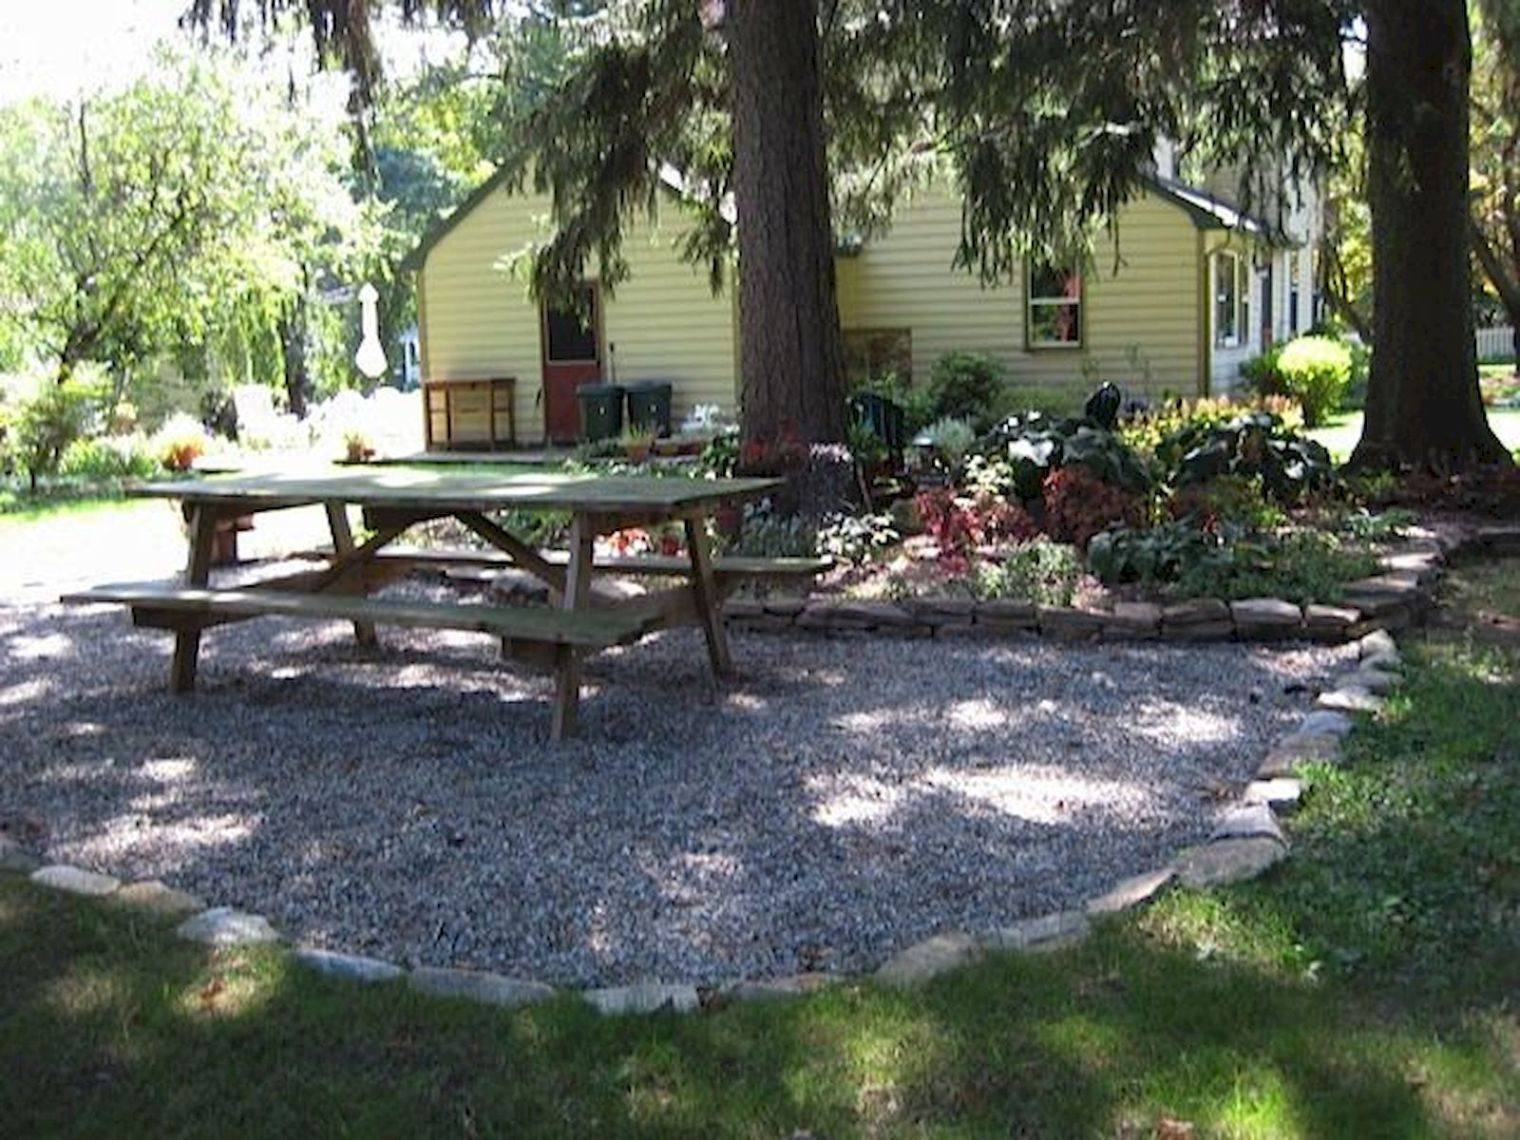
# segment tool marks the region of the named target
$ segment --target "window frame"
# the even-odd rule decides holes
[[[1242,251],[1231,249],[1217,249],[1211,255],[1210,272],[1215,348],[1236,349],[1248,346],[1250,342],[1250,310],[1249,292],[1252,285],[1250,262]],[[1228,310],[1233,321],[1230,335],[1225,334],[1221,316],[1226,310],[1222,289],[1224,278],[1222,267],[1227,260],[1230,264],[1229,279],[1232,293]]]
[[[1026,352],[1048,352],[1081,351],[1085,349],[1087,341],[1086,302],[1086,275],[1080,269],[1072,268],[1064,271],[1077,279],[1077,293],[1076,297],[1035,296],[1033,286],[1037,265],[1030,261],[1025,264],[1024,313],[1024,339]],[[1069,341],[1043,340],[1035,338],[1033,317],[1036,306],[1048,308],[1073,308],[1076,312],[1077,339]]]

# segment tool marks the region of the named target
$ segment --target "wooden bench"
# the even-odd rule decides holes
[[[551,667],[561,676],[574,667],[573,657],[577,650],[597,650],[635,642],[660,624],[658,609],[580,610],[484,606],[381,599],[334,593],[306,593],[287,588],[240,588],[228,590],[131,583],[96,587],[62,596],[61,601],[71,604],[113,604],[130,606],[135,625],[185,632],[262,616],[273,616],[479,632],[501,638],[505,650],[520,649],[514,656],[531,663]],[[197,655],[177,652],[171,674],[171,691],[182,693],[194,689]],[[559,701],[571,699],[561,692]]]

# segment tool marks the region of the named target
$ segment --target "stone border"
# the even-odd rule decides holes
[[[1277,818],[1296,809],[1304,790],[1298,769],[1309,763],[1340,763],[1342,739],[1353,729],[1352,715],[1380,710],[1402,662],[1397,645],[1385,627],[1359,634],[1359,664],[1334,687],[1323,692],[1297,729],[1277,739],[1235,804],[1224,811],[1207,842],[1178,851],[1166,864],[1125,878],[1078,908],[1030,918],[989,933],[944,932],[898,951],[870,975],[883,985],[914,985],[972,962],[990,951],[1044,952],[1080,942],[1101,918],[1141,907],[1178,882],[1198,889],[1254,878],[1287,857],[1290,849]],[[860,978],[819,973],[739,981],[715,988],[684,982],[561,990],[545,982],[468,969],[432,967],[405,968],[393,962],[298,944],[289,949],[293,960],[314,972],[363,984],[404,982],[414,991],[512,1009],[572,993],[607,1015],[696,1010],[735,1001],[770,1000],[799,995]],[[40,886],[182,920],[175,931],[182,938],[210,946],[284,943],[267,918],[224,906],[206,907],[203,901],[153,879],[124,885],[114,877],[63,864],[45,865],[38,856],[0,834],[0,872],[23,873]],[[1053,611],[1053,624],[1035,607],[1032,626],[1005,602],[930,603],[927,612],[950,615],[941,625],[919,622],[900,606],[889,621],[859,619],[847,628],[915,629],[921,623],[933,633],[965,627],[1003,632],[998,623],[1060,635],[1078,629],[1084,636],[1111,637],[1103,615],[1064,616],[1081,611]],[[1387,579],[1388,606],[1361,611],[1341,627],[1345,641],[1359,622],[1411,617],[1426,605],[1447,551],[1433,540],[1387,556],[1388,573],[1363,585],[1370,595]],[[1211,603],[1206,618],[1180,625],[1207,625],[1213,637],[1239,636],[1242,621],[1268,624],[1272,636],[1304,636],[1309,618],[1285,603],[1270,599],[1271,605]],[[1493,528],[1450,548],[1520,553],[1520,528]],[[795,610],[765,616],[789,617],[788,626],[819,628],[801,620],[809,609],[798,602]],[[1202,636],[1167,637],[1167,610],[1161,610],[1153,635],[1170,640],[1203,640]],[[1117,607],[1109,621],[1134,620],[1147,634],[1151,623]]]
[[[1044,606],[1022,601],[922,598],[900,601],[857,600],[817,594],[802,598],[728,601],[724,613],[732,628],[754,631],[880,632],[910,637],[1002,637],[1030,633],[1073,641],[1155,641],[1189,643],[1234,640],[1248,642],[1303,640],[1331,643],[1350,642],[1378,629],[1399,630],[1419,622],[1434,602],[1433,589],[1448,558],[1464,550],[1520,551],[1520,527],[1488,527],[1446,544],[1433,532],[1419,527],[1409,530],[1409,541],[1382,556],[1381,574],[1346,584],[1342,604],[1311,604],[1304,608],[1283,599],[1266,597],[1227,602],[1216,598],[1194,599],[1170,605],[1145,602],[1118,602],[1110,611]]]

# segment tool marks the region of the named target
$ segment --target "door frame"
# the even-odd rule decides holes
[[[603,293],[598,279],[590,278],[582,281],[578,286],[591,292],[592,306],[592,331],[596,346],[596,355],[593,361],[569,361],[551,362],[548,356],[549,342],[548,317],[550,306],[548,300],[540,299],[537,303],[540,350],[540,390],[543,405],[542,426],[543,439],[546,444],[550,442],[551,405],[553,394],[549,383],[548,370],[551,363],[569,364],[582,363],[595,363],[599,371],[606,365],[606,345],[603,310]]]

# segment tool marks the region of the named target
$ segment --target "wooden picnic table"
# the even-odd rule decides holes
[[[461,473],[388,467],[313,474],[262,474],[138,485],[132,495],[181,500],[188,520],[189,552],[183,585],[138,584],[100,587],[65,596],[65,602],[127,604],[137,625],[173,630],[176,639],[169,684],[176,693],[193,690],[202,630],[212,626],[263,615],[350,620],[360,644],[375,645],[375,624],[478,630],[501,638],[503,651],[517,660],[552,670],[557,680],[551,734],[556,741],[575,730],[583,653],[638,640],[657,629],[692,623],[702,627],[712,668],[720,678],[731,674],[730,654],[722,621],[722,596],[704,522],[720,506],[763,496],[780,485],[775,479],[700,479],[534,473]],[[384,550],[412,526],[452,516],[497,552],[497,557],[546,583],[554,608],[419,602],[369,598],[368,594],[417,564],[415,554]],[[218,522],[267,511],[315,505],[325,508],[333,543],[324,567],[242,587],[210,588],[209,573]],[[595,538],[626,528],[682,523],[687,551],[680,561],[658,560],[649,572],[687,579],[671,589],[621,601],[592,594]],[[505,510],[569,512],[568,552],[543,552],[489,516]],[[825,562],[749,560],[731,573],[817,572]],[[371,536],[356,544],[347,514],[350,506],[362,507]]]

